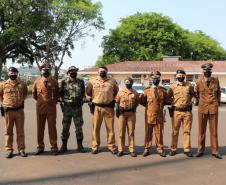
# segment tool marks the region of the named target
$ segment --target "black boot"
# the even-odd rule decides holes
[[[60,153],[63,153],[68,151],[67,146],[68,139],[62,139],[62,145],[60,149]]]
[[[76,133],[77,143],[77,151],[81,153],[86,153],[87,151],[83,146],[82,144],[83,140],[83,133]]]

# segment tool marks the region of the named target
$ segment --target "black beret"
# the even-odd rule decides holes
[[[184,70],[180,69],[179,68],[176,72],[176,74],[184,74],[185,75],[186,74]]]
[[[18,73],[18,72],[17,68],[13,67],[10,67],[8,70],[8,72],[13,72]]]
[[[151,78],[160,78],[161,77],[161,73],[159,71],[155,71],[151,73]]]

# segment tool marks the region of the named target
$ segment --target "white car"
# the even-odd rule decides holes
[[[226,87],[222,87],[221,90],[221,98],[220,102],[222,103],[226,103]]]
[[[145,88],[143,84],[133,84],[132,88],[138,92],[140,94],[142,94],[143,93]]]

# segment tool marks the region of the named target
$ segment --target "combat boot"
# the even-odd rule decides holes
[[[83,140],[83,133],[76,133],[77,143],[77,151],[81,153],[86,153],[87,151],[83,146],[82,144]]]
[[[68,139],[62,139],[62,145],[60,149],[60,153],[63,153],[68,151],[67,146]]]

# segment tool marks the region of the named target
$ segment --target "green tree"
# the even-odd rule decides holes
[[[219,59],[225,56],[225,50],[214,40],[201,32],[197,32],[193,33],[186,30],[181,27],[172,21],[169,17],[156,13],[135,13],[137,14],[121,19],[120,24],[117,28],[110,30],[109,35],[104,36],[102,44],[103,51],[103,55],[97,59],[96,65],[99,66],[103,64],[108,64],[128,60],[137,60],[141,61],[154,60],[161,60],[163,56],[173,56],[177,55],[181,56],[182,60],[190,58],[193,53],[193,59],[199,60],[210,59]]]
[[[93,36],[93,29],[102,30],[104,25],[102,16],[100,11],[103,6],[98,2],[94,3],[90,0],[45,0],[41,1],[27,0],[0,0],[0,71],[1,73],[3,63],[10,59],[19,63],[26,63],[33,64],[34,60],[38,65],[44,60],[52,64],[57,78],[58,72],[64,61],[65,55],[71,56],[71,50],[74,49],[74,42],[87,36]]]

